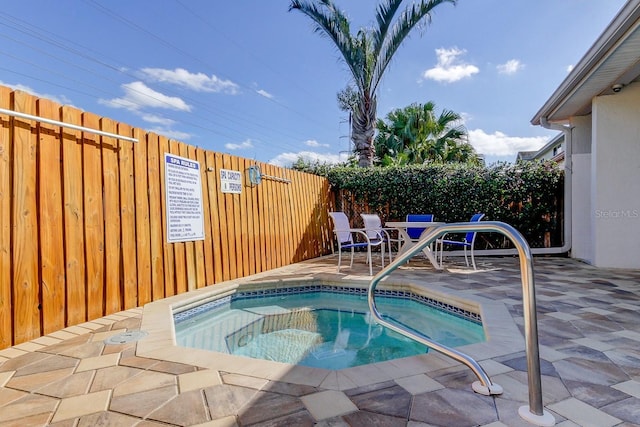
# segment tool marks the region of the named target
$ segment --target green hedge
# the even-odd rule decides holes
[[[436,221],[452,222],[469,220],[472,214],[483,211],[486,215],[485,220],[503,221],[517,228],[527,239],[531,247],[562,246],[563,173],[554,162],[524,162],[515,164],[499,163],[489,167],[448,164],[375,168],[335,168],[326,173],[336,197],[336,209],[346,212],[355,226],[361,224],[359,214],[365,212],[378,213],[383,220],[404,220],[407,213],[434,213]],[[477,241],[479,247],[511,247],[501,236],[483,234]]]

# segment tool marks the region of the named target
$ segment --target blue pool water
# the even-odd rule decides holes
[[[327,369],[339,369],[422,354],[428,351],[427,347],[377,324],[371,317],[364,292],[359,295],[322,291],[308,292],[246,298],[235,298],[229,297],[216,303],[214,308],[195,309],[190,313],[182,313],[175,317],[176,340],[178,345],[215,351],[242,356]],[[485,337],[482,326],[479,322],[446,312],[410,298],[386,297],[376,297],[377,309],[391,320],[419,331],[437,342],[453,347],[484,341]]]

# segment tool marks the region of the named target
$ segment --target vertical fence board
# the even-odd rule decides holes
[[[247,235],[248,239],[247,244],[247,258],[249,270],[247,274],[251,275],[255,274],[257,270],[257,266],[255,250],[256,234],[254,228],[254,220],[255,216],[253,210],[253,194],[251,185],[249,181],[247,171],[252,162],[247,159],[240,159],[241,169],[243,180],[243,188],[242,190],[245,195],[245,216],[244,220],[247,227]]]
[[[146,138],[139,129],[134,129],[134,137],[139,141],[133,145],[134,166],[135,216],[137,267],[136,265],[137,275],[138,305],[142,306],[152,300],[151,261],[150,232],[149,198],[147,144]]]
[[[105,311],[107,315],[121,310],[123,294],[122,290],[121,247],[120,187],[119,182],[118,157],[119,145],[117,140],[113,138],[102,136],[101,140],[103,167],[105,238]],[[116,123],[110,119],[100,118],[100,130],[116,134]]]
[[[86,296],[87,308],[86,315],[88,319],[94,319],[104,315],[105,305],[105,291],[104,287],[105,267],[104,211],[102,167],[102,151],[100,145],[100,137],[94,134],[86,133],[80,140],[82,144],[83,166],[82,171],[83,181],[85,222],[84,222],[86,273]],[[67,294],[68,305],[74,300],[74,306],[85,299],[85,288],[69,283]],[[92,128],[99,128],[99,118],[93,114],[83,113],[82,122],[84,126]],[[68,323],[73,324],[81,322],[80,318],[85,316],[75,312],[69,306]],[[68,145],[76,142],[75,139],[65,140],[65,154]],[[76,111],[69,110],[69,118],[76,117]]]
[[[202,197],[205,240],[201,242],[202,252],[202,259],[200,263],[203,269],[203,274],[202,283],[199,282],[198,287],[204,286],[215,283],[214,274],[213,246],[212,242],[211,215],[210,209],[211,203],[209,199],[210,189],[209,190],[210,183],[208,178],[212,173],[207,171],[207,166],[206,151],[197,148],[196,157],[200,166],[200,170],[202,186]]]
[[[10,139],[10,124],[12,119],[7,115],[0,114],[0,349],[13,345],[13,333],[12,296],[12,283],[11,276],[12,272],[11,259],[11,202],[12,186],[12,145]],[[11,92],[9,88],[0,86],[0,108],[10,109]]]
[[[227,196],[221,192],[220,181],[220,169],[224,169],[224,160],[223,155],[219,153],[214,153],[215,171],[218,183],[216,189],[218,197],[219,229],[222,258],[221,256],[223,276],[223,281],[225,281],[235,277],[235,268],[234,268],[232,277],[232,265],[235,266],[231,259],[232,253],[231,245],[229,241],[229,228],[226,202],[227,204]],[[235,250],[235,245],[232,249]]]
[[[187,242],[187,246],[191,251],[191,271],[188,275],[189,279],[188,284],[189,285],[188,289],[191,290],[205,286],[204,254],[204,247],[202,239],[191,242]],[[187,157],[193,160],[197,160],[196,146],[186,145],[188,156]],[[204,191],[203,187],[204,183],[202,181],[200,188],[201,192],[200,196],[202,201],[202,192]],[[199,172],[201,172],[202,165],[199,165],[200,169]],[[202,212],[203,216],[203,223],[204,221],[204,212]]]
[[[220,209],[218,204],[219,172],[216,166],[215,157],[213,152],[206,152],[205,156],[207,168],[211,168],[211,172],[207,172],[207,186],[210,209],[211,243],[212,247],[213,279],[210,283],[218,283],[223,281],[223,262],[221,248],[221,237],[220,214]]]
[[[175,295],[176,291],[175,266],[175,258],[173,245],[167,242],[166,194],[165,165],[164,154],[169,152],[169,141],[165,136],[159,136],[159,163],[160,177],[161,199],[160,197],[162,216],[162,238],[164,253],[165,296],[170,296]]]
[[[247,192],[243,187],[240,194],[234,195],[234,215],[236,219],[236,239],[240,238],[239,250],[237,250],[240,261],[238,271],[240,278],[249,274],[248,235],[246,204]],[[243,173],[243,160],[234,155],[232,158],[232,169],[241,173]]]
[[[12,241],[13,282],[14,286],[13,298],[14,320],[14,343],[21,343],[40,336],[39,285],[37,197],[37,173],[36,169],[37,155],[37,137],[33,130],[36,124],[29,120],[21,119],[14,119],[13,180],[13,205],[14,237]],[[31,115],[35,115],[35,98],[22,92],[16,91],[13,95],[14,110]]]
[[[38,123],[38,153],[39,219],[41,279],[41,296],[42,328],[44,335],[63,328],[65,324],[65,318],[59,314],[65,312],[65,282],[63,233],[64,229],[59,225],[63,223],[63,199],[61,143],[60,138],[61,128],[45,123]],[[49,100],[41,99],[37,101],[37,114],[42,117],[54,120],[60,120],[58,105]]]
[[[261,225],[264,231],[263,243],[265,264],[266,268],[263,269],[263,271],[275,268],[274,235],[272,224],[272,204],[273,200],[270,196],[269,189],[270,184],[268,180],[263,180],[260,185],[261,207]],[[265,164],[260,166],[263,173],[268,174],[267,165]]]
[[[152,300],[155,301],[165,297],[165,265],[164,256],[163,223],[164,213],[162,207],[161,175],[160,170],[162,153],[159,153],[159,139],[157,134],[148,134],[147,139],[148,156],[147,160],[148,174],[149,225],[150,231],[151,271],[151,282]]]
[[[85,242],[84,222],[85,218],[84,206],[83,159],[81,132],[64,127],[62,131],[63,190],[64,198],[63,202],[64,214],[64,244],[66,284],[66,325],[76,324],[87,319]],[[61,107],[62,120],[67,123],[78,125],[82,124],[81,112],[71,107]]]
[[[138,306],[137,258],[137,249],[136,228],[134,164],[133,143],[125,140],[118,140],[118,148],[120,199],[121,234],[121,252],[123,303],[124,309],[130,309]],[[128,136],[133,135],[130,125],[118,124],[117,129],[118,134]]]

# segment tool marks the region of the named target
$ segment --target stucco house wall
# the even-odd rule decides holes
[[[592,263],[597,266],[629,268],[638,268],[640,256],[640,83],[633,83],[618,93],[600,96],[593,99],[592,108],[591,185],[593,259]]]

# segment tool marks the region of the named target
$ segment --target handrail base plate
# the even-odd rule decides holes
[[[543,415],[536,415],[530,411],[530,407],[527,405],[519,407],[518,413],[524,420],[532,424],[539,426],[546,427],[551,427],[556,425],[556,421],[553,415],[547,411],[543,409]]]

